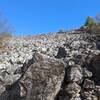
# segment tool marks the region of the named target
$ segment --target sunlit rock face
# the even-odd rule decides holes
[[[0,85],[0,100],[14,100],[27,100],[99,100],[100,98],[100,67],[99,69],[100,61],[100,52],[96,44],[96,39],[94,34],[84,33],[77,33],[79,34],[72,32],[68,33],[64,33],[60,34],[55,33],[46,35],[44,34],[35,36],[19,37],[15,38],[15,37],[8,41],[5,42],[7,42],[6,49],[8,51],[2,52],[0,51]],[[20,79],[20,76],[24,76],[22,77]]]
[[[29,69],[32,74],[32,86],[29,92],[30,92],[31,96],[30,94],[30,97],[27,97],[27,100],[54,100],[55,97],[59,91],[61,87],[62,81],[63,83],[64,75],[65,75],[64,70],[65,66],[64,66],[63,62],[62,62],[59,60],[53,59],[46,57],[44,58],[39,60],[39,62],[37,59],[37,62],[31,65]],[[39,57],[40,59],[40,56]]]

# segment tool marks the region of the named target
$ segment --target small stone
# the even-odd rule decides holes
[[[83,86],[85,89],[94,89],[95,87],[94,81],[88,80],[90,79],[85,79]]]
[[[46,54],[47,50],[46,48],[41,48],[41,53]]]
[[[83,75],[85,78],[89,78],[92,77],[92,71],[91,73],[88,69],[87,71],[87,68],[84,68],[83,71]]]
[[[79,96],[74,96],[76,97],[73,97],[69,100],[81,100],[81,97]]]
[[[74,96],[72,95],[76,95],[80,92],[81,88],[77,83],[73,82],[74,83],[69,83],[65,90],[68,94]]]
[[[95,91],[96,95],[100,98],[100,86],[96,86]]]
[[[85,92],[83,93],[82,94],[82,100],[99,100],[97,96],[87,93],[89,92]]]

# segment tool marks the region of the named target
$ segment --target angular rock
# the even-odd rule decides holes
[[[31,89],[28,91],[30,95],[29,97],[28,95],[26,100],[54,100],[55,97],[59,91],[61,87],[62,82],[64,78],[64,67],[65,67],[62,61],[54,59],[50,59],[49,57],[49,59],[45,57],[46,58],[41,59],[32,65],[31,65],[29,69],[31,73],[32,77],[31,75],[32,82],[31,80]],[[39,56],[38,54],[37,60],[38,58],[39,59],[41,55]]]
[[[100,98],[100,86],[96,86],[95,91],[96,95]]]
[[[87,71],[87,68],[84,68],[83,71],[83,76],[86,78],[91,78],[92,76],[92,71],[91,73],[88,69]]]
[[[87,79],[85,79],[83,86],[85,89],[94,89],[95,88],[95,84],[94,81]]]
[[[81,88],[77,83],[73,82],[74,83],[69,83],[65,90],[69,95],[73,96],[77,96],[81,90]]]
[[[46,48],[41,48],[41,53],[46,54],[47,50]]]
[[[73,65],[75,66],[71,66],[69,71],[67,73],[68,79],[65,79],[72,82],[78,82],[78,83],[82,82],[82,77],[83,77],[82,73],[82,69],[81,66],[77,65]]]
[[[61,58],[65,58],[66,56],[66,51],[64,47],[59,47],[58,51],[57,56],[54,57],[60,59]]]

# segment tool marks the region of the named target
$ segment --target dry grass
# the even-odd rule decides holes
[[[11,39],[11,37],[12,37],[10,33],[0,33],[0,52],[4,52],[6,49],[6,47],[5,42]]]

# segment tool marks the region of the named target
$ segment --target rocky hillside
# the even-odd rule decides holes
[[[55,33],[45,35],[41,35],[22,37],[14,37],[9,40],[5,40],[5,49],[4,51],[0,50],[0,100],[99,100],[100,98],[100,66],[99,68],[100,62],[100,52],[97,48],[97,43],[95,35],[87,33],[72,32],[70,33],[57,34]]]

